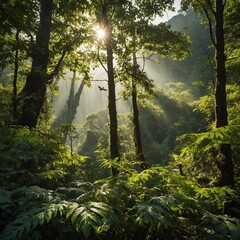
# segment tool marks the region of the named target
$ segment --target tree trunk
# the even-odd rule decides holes
[[[224,12],[224,5],[222,0],[216,0],[216,45],[215,49],[216,67],[216,76],[215,99],[215,110],[216,128],[222,127],[228,125],[227,102],[226,97],[226,82],[225,53],[224,30],[223,26]],[[220,147],[220,151],[224,158],[225,159],[217,161],[217,165],[221,173],[220,186],[234,186],[232,154],[231,144],[225,144]]]
[[[81,81],[81,82],[77,91],[75,95],[75,86],[76,76],[76,72],[74,71],[71,85],[71,89],[69,95],[69,97],[67,103],[67,123],[72,124],[74,120],[77,112],[77,109],[79,105],[81,95],[83,91],[84,85],[84,81]]]
[[[109,93],[108,98],[109,117],[110,123],[109,122],[110,133],[110,156],[112,160],[116,159],[120,160],[119,145],[117,127],[118,127],[117,116],[116,102],[115,85],[114,74],[113,61],[112,40],[112,28],[110,25],[107,15],[107,7],[108,6],[104,5],[102,6],[103,22],[104,26],[107,31],[107,35],[105,39],[105,43],[107,51],[107,63],[108,85],[108,89]],[[118,172],[116,168],[112,167],[112,175],[114,176],[118,174]]]
[[[77,108],[79,105],[80,99],[84,86],[84,81],[81,82],[77,92],[75,95],[75,87],[76,75],[76,71],[74,71],[73,74],[72,82],[71,83],[71,87],[68,100],[67,101],[67,108],[66,119],[67,117],[66,123],[72,125],[75,118],[77,112]],[[66,143],[67,137],[67,133],[68,132],[64,133],[64,137],[63,139],[64,143]]]
[[[139,116],[139,112],[137,102],[137,89],[135,79],[132,78],[132,99],[133,115],[133,119],[134,135],[134,139],[136,154],[137,160],[143,161],[142,162],[142,168],[145,168],[145,158],[143,153],[140,128]],[[136,54],[135,52],[133,55],[133,65],[137,65]]]
[[[13,122],[14,124],[18,117],[17,110],[17,80],[18,76],[19,62],[19,32],[21,32],[17,29],[15,37],[16,43],[16,48],[14,62],[14,69],[13,84],[13,88],[12,105],[12,110]]]
[[[33,51],[32,60],[32,65],[30,73],[27,77],[26,82],[23,93],[23,104],[22,109],[21,116],[19,120],[19,124],[23,126],[27,126],[31,128],[36,127],[39,116],[44,102],[46,91],[47,69],[49,58],[49,43],[51,28],[52,6],[53,0],[40,0],[40,21],[39,28],[37,33],[35,46]]]
[[[109,115],[110,125],[110,156],[112,160],[113,160],[120,157],[119,150],[118,136],[117,129],[118,124],[117,121],[116,99],[115,90],[114,72],[113,67],[113,56],[112,49],[110,41],[107,45],[107,59],[108,79],[108,88],[109,92],[108,99]],[[119,173],[118,172],[115,168],[114,168],[112,168],[112,172],[113,176]]]

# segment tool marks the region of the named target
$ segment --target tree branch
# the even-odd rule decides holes
[[[228,58],[226,59],[227,61],[236,59],[240,58],[240,56],[237,56],[235,57]]]
[[[90,81],[97,81],[97,82],[100,81],[104,81],[108,82],[108,80],[106,79],[102,79],[98,80],[98,79],[95,80],[96,79]]]
[[[98,52],[97,56],[100,63],[103,68],[106,72],[107,74],[108,72],[108,71],[102,62],[100,58],[99,52],[100,48],[99,50],[99,44],[98,47]]]
[[[216,12],[216,10],[215,12],[211,1],[212,0],[208,0],[206,1],[211,11],[215,16]],[[204,4],[199,0],[198,1],[203,7]]]
[[[217,48],[217,44],[215,40],[214,41],[213,31],[212,22],[208,12],[204,4],[199,0],[197,0],[200,5],[201,5],[204,12],[207,18],[209,25],[210,37],[213,44],[215,48]],[[210,8],[214,15],[214,17],[216,17],[216,13],[211,6]]]
[[[67,51],[66,48],[63,50],[63,52],[54,69],[48,76],[46,82],[47,84],[51,83],[51,82],[54,77],[58,72],[60,68],[62,62],[65,56]]]
[[[223,3],[223,7],[225,8],[227,1],[228,0],[225,0]]]

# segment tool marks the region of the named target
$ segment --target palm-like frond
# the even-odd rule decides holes
[[[78,232],[82,232],[85,238],[88,238],[92,231],[96,232],[100,232],[106,230],[110,224],[112,220],[118,219],[114,213],[108,205],[100,202],[88,202],[85,204],[79,204],[74,202],[62,201],[58,203],[52,203],[44,204],[41,208],[37,209],[32,209],[26,212],[20,213],[13,222],[12,222],[5,228],[0,236],[0,240],[11,240],[22,239],[23,234],[26,234],[32,231],[38,226],[49,223],[50,221],[54,221],[54,219],[59,218],[63,221],[70,219],[71,223],[75,226],[75,230]]]

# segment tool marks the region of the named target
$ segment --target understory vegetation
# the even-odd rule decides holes
[[[208,184],[205,183],[207,176],[199,176],[196,182],[196,173],[204,163],[198,159],[195,167],[190,164],[189,157],[197,155],[193,153],[202,152],[202,159],[204,152],[209,152],[209,141],[216,143],[229,140],[225,129],[210,133],[206,136],[200,135],[191,136],[191,142],[195,147],[188,144],[181,152],[181,160],[185,159],[184,166],[185,176],[180,175],[177,165],[173,162],[165,167],[156,164],[144,170],[139,170],[140,162],[126,160],[111,162],[104,160],[92,164],[91,159],[82,157],[75,153],[71,156],[69,148],[59,143],[59,138],[53,135],[39,132],[20,127],[14,127],[7,130],[1,130],[0,154],[1,160],[1,198],[1,239],[64,239],[68,238],[79,239],[230,239],[239,239],[240,233],[239,219],[230,215],[224,214],[224,207],[234,199],[237,203],[239,192],[228,187],[219,187],[212,185],[215,178],[208,170],[202,171],[202,175],[208,173]],[[110,176],[110,163],[121,172],[115,177]],[[91,181],[93,173],[96,180]],[[210,158],[206,164],[211,164]],[[105,177],[100,177],[104,171]]]
[[[181,0],[182,13],[175,16],[167,22],[155,24],[156,17],[162,17],[165,10],[174,10],[174,0],[147,1],[143,0],[89,0],[85,1],[67,0],[1,0],[0,5],[0,240],[216,240],[240,240],[240,75],[240,48],[239,1],[205,0]],[[91,95],[91,90],[98,94]]]

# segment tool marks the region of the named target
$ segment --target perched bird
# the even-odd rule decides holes
[[[100,91],[106,91],[108,90],[103,87],[99,86],[98,87]]]

